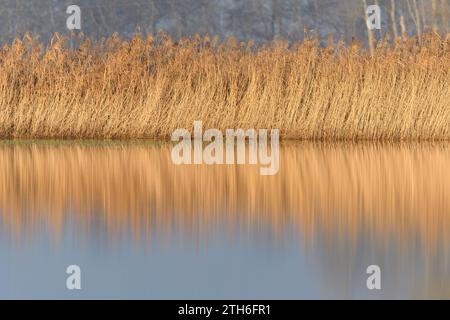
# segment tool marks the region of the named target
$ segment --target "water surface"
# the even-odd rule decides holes
[[[174,166],[170,157],[171,145],[147,143],[2,142],[0,146],[0,298],[88,298],[223,299],[340,298],[450,298],[450,145],[446,143],[394,144],[372,144],[283,143],[280,153],[280,172],[274,176],[260,176],[258,165],[204,165]],[[82,272],[82,291],[66,290],[66,267],[72,264],[80,265]],[[373,264],[380,265],[382,272],[382,290],[369,291],[366,286],[366,267]]]

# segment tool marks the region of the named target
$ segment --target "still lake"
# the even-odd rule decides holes
[[[171,144],[149,142],[121,142],[2,141],[0,145],[0,298],[80,299],[103,298],[172,299],[272,299],[349,298],[377,299],[384,298],[450,298],[450,143],[281,143],[279,173],[273,176],[260,176],[258,165],[199,165],[177,166],[171,162]],[[82,289],[71,291],[66,288],[66,268],[70,265],[80,265]],[[381,290],[368,290],[366,267],[377,264],[381,269]]]

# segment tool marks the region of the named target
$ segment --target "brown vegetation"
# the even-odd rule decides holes
[[[0,138],[167,138],[177,128],[191,128],[194,120],[202,120],[205,128],[280,128],[283,138],[306,139],[352,140],[363,139],[395,140],[406,139],[450,139],[450,41],[432,33],[419,39],[396,40],[394,45],[387,40],[378,44],[373,57],[356,43],[350,46],[331,43],[326,47],[321,47],[317,39],[308,39],[301,43],[290,45],[280,41],[256,49],[249,43],[241,44],[232,39],[219,44],[217,39],[203,38],[186,39],[175,43],[168,37],[146,38],[137,35],[130,41],[122,40],[116,35],[102,42],[83,41],[77,50],[71,50],[74,40],[56,37],[48,47],[28,36],[0,49]]]

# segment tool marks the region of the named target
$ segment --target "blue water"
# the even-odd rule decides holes
[[[112,237],[102,228],[94,228],[87,234],[73,221],[68,221],[57,240],[51,232],[43,227],[39,232],[19,238],[4,229],[0,236],[0,298],[49,299],[235,299],[268,299],[359,298],[366,299],[389,298],[416,298],[426,296],[428,282],[432,287],[434,282],[449,281],[448,269],[431,275],[424,270],[427,259],[411,251],[405,256],[395,245],[387,251],[379,248],[369,239],[360,239],[356,248],[350,241],[328,246],[319,234],[312,243],[306,244],[296,230],[285,230],[284,235],[275,237],[268,231],[230,231],[229,226],[217,227],[207,235],[172,234],[164,237],[154,236],[137,239],[130,232]],[[366,286],[366,267],[372,264],[379,264],[381,271],[382,290],[368,290]],[[66,285],[66,267],[75,264],[81,267],[81,290],[67,290]]]

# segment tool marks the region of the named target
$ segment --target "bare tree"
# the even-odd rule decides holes
[[[394,38],[397,38],[398,36],[398,32],[396,18],[396,11],[395,0],[391,0],[390,14],[392,27],[393,34]]]
[[[448,32],[448,18],[447,13],[448,7],[446,1],[448,0],[441,0],[441,16],[442,20],[443,32],[446,33]]]
[[[364,14],[366,21],[367,30],[369,46],[371,55],[373,56],[374,54],[375,46],[375,42],[373,32],[370,27],[368,20],[369,18],[367,10],[368,11],[367,1],[366,0],[362,0],[364,8]]]
[[[422,24],[422,30],[425,31],[427,27],[426,12],[426,7],[425,2],[424,0],[420,0],[421,8]]]
[[[405,23],[405,19],[403,15],[401,15],[400,18],[400,22],[402,37],[403,40],[405,41],[407,37],[407,31]]]
[[[409,12],[414,23],[416,27],[417,34],[419,37],[420,38],[422,33],[421,22],[420,16],[417,4],[417,0],[412,0],[413,5],[411,7],[410,0],[406,0]]]
[[[436,4],[436,0],[431,0],[431,4],[432,18],[432,28],[433,32],[438,32],[438,29],[436,19],[436,8],[437,10]]]

